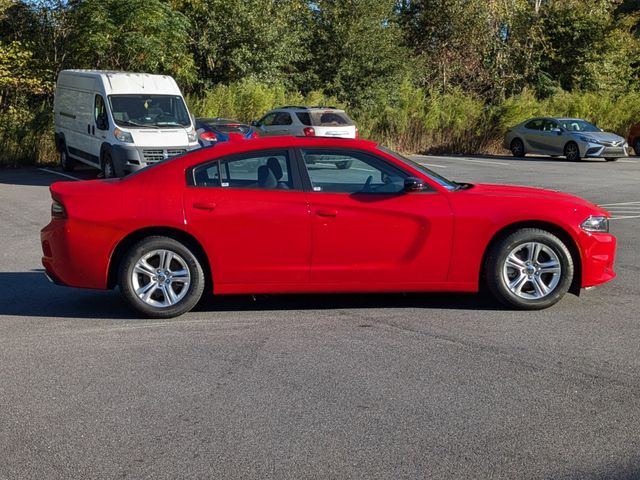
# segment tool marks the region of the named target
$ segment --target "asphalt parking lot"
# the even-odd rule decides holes
[[[612,230],[618,237],[617,280],[577,297],[570,295],[553,308],[538,312],[511,312],[480,296],[448,294],[231,297],[210,301],[182,318],[162,321],[135,318],[117,293],[75,290],[48,284],[40,267],[39,229],[48,222],[50,203],[47,185],[62,178],[56,169],[0,170],[0,387],[0,479],[126,478],[361,479],[439,478],[640,479],[640,188],[640,158],[631,158],[612,163],[596,161],[574,163],[543,157],[417,157],[420,161],[453,180],[540,186],[574,193],[606,207],[613,213]],[[84,179],[95,175],[89,169],[76,174]]]

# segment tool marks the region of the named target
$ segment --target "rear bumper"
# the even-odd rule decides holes
[[[616,237],[607,233],[590,234],[585,232],[581,236],[580,241],[582,253],[582,288],[591,287],[605,283],[615,278],[614,264],[616,248]]]
[[[75,225],[67,220],[55,219],[41,230],[42,262],[47,276],[54,284],[80,288],[101,289],[107,289],[107,277],[110,247],[104,239],[99,238],[99,233],[85,226]]]

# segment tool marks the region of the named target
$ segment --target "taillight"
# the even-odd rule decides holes
[[[206,131],[200,134],[200,139],[201,139],[205,141],[209,141],[214,142],[218,140],[216,135],[212,132]]]
[[[258,136],[258,132],[254,131],[251,135],[250,138],[255,139],[253,138],[258,138],[259,134]]]
[[[51,207],[51,216],[54,218],[60,218],[62,219],[67,218],[66,211],[62,203],[58,202],[57,200],[53,200]]]
[[[305,127],[303,130],[305,136],[315,136],[315,129],[311,127]]]

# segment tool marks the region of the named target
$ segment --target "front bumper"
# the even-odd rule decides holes
[[[592,143],[586,143],[581,148],[583,157],[592,158],[623,158],[629,156],[629,148],[627,144],[617,146]]]
[[[582,232],[579,241],[581,249],[582,261],[582,280],[581,287],[586,288],[602,284],[615,278],[614,264],[617,240],[616,237],[608,233],[592,233]]]
[[[201,147],[197,142],[192,145],[164,147],[145,147],[130,145],[114,145],[112,148],[112,158],[116,176],[120,177],[136,171],[163,160],[179,155]]]

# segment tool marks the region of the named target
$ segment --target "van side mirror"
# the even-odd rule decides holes
[[[414,177],[407,177],[404,182],[404,192],[416,192],[421,191],[425,188],[425,184],[421,179]]]

